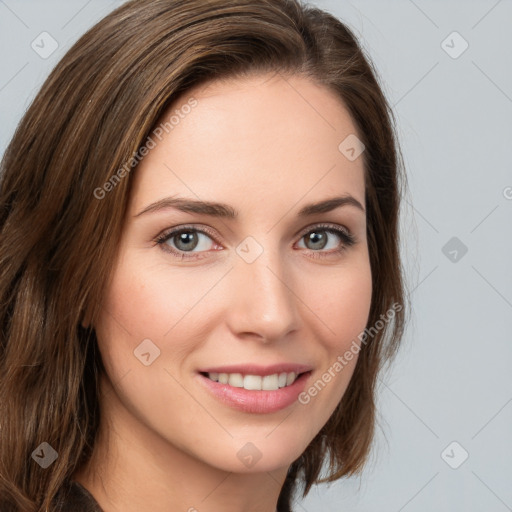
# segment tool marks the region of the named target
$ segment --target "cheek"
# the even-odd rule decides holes
[[[134,251],[125,257],[115,270],[112,282],[104,297],[103,308],[95,325],[99,348],[108,374],[112,380],[120,379],[129,371],[131,376],[123,381],[125,386],[128,380],[140,379],[140,389],[147,387],[154,390],[162,382],[153,380],[158,373],[168,387],[170,376],[164,370],[171,368],[178,372],[190,354],[195,352],[208,336],[211,325],[204,319],[209,316],[205,312],[206,294],[219,281],[220,275],[215,272],[203,272],[200,277],[196,272],[149,261],[146,254]],[[150,361],[148,367],[143,364]]]
[[[99,346],[106,369],[112,380],[119,378],[129,370],[133,372],[145,368],[142,355],[148,350],[141,352],[139,360],[135,359],[138,347],[145,347],[149,349],[151,360],[156,362],[150,366],[156,366],[162,352],[161,340],[163,333],[171,328],[173,319],[168,317],[168,311],[169,295],[164,293],[164,286],[150,273],[137,271],[142,267],[137,265],[135,261],[125,259],[122,264],[116,268],[113,279],[108,290],[106,290],[102,304],[102,309],[95,325]]]
[[[171,272],[158,266],[150,267],[138,264],[135,258],[133,262],[125,261],[122,267],[116,273],[104,301],[104,314],[98,323],[105,330],[113,327],[115,331],[123,331],[134,339],[154,338],[160,340],[183,321],[186,323],[186,317],[192,306],[199,299],[198,294],[201,290],[204,295],[204,286],[192,286],[189,275],[185,273]]]
[[[364,330],[368,320],[372,296],[372,279],[370,265],[363,260],[360,264],[352,267],[347,272],[339,273],[338,277],[334,276],[327,280],[322,293],[317,293],[317,300],[320,305],[320,316],[329,328],[330,335],[326,341],[330,350],[343,351],[350,345],[353,339],[357,339],[358,335]]]
[[[167,404],[172,403],[181,411],[186,412],[191,406],[189,396],[178,383],[182,380],[180,367],[190,353],[198,349],[191,332],[189,316],[193,306],[205,292],[204,286],[191,286],[190,276],[183,272],[171,272],[158,265],[144,267],[137,258],[124,258],[122,266],[117,267],[111,284],[104,297],[103,308],[95,325],[99,348],[108,378],[113,384],[124,405],[143,424],[150,425],[155,432],[163,425],[180,425],[186,432],[192,417],[197,417],[198,411],[191,415],[183,414],[178,422]]]
[[[361,336],[367,326],[372,296],[372,278],[369,262],[362,260],[361,264],[352,266],[349,271],[325,281],[322,292],[317,292],[313,298],[316,302],[315,310],[322,321],[318,325],[318,332],[328,333],[321,338],[325,357],[316,377],[299,397],[299,403],[311,409],[311,413],[316,419],[316,428],[326,423],[345,393],[354,371],[358,359]],[[316,433],[312,429],[311,436]]]

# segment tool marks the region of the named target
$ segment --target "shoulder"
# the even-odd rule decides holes
[[[104,512],[90,492],[77,481],[68,481],[61,489],[57,497],[55,512]]]

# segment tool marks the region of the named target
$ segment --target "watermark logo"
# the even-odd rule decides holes
[[[31,48],[43,59],[47,59],[56,51],[59,46],[58,42],[51,36],[48,32],[44,31],[37,36],[31,43]]]
[[[361,140],[354,134],[350,134],[339,144],[338,148],[341,153],[350,161],[354,161],[365,151],[365,146]]]
[[[160,355],[161,352],[158,346],[149,339],[145,339],[134,349],[134,355],[139,359],[141,363],[147,366],[151,365]]]
[[[58,453],[54,450],[52,446],[46,442],[43,442],[33,451],[31,455],[34,460],[44,469],[50,466],[58,457]]]
[[[468,459],[469,453],[457,441],[453,441],[443,450],[441,454],[441,458],[453,469],[457,469]]]
[[[244,465],[249,468],[253,467],[262,457],[261,451],[252,443],[248,442],[237,452],[237,456]]]
[[[442,252],[448,259],[454,263],[458,263],[465,255],[468,251],[468,247],[457,237],[452,237],[442,248]]]
[[[250,236],[246,238],[237,246],[236,251],[239,256],[247,263],[250,264],[254,262],[263,252],[263,247],[252,237]]]
[[[460,57],[467,49],[469,47],[469,43],[463,38],[461,34],[456,31],[452,31],[441,43],[441,47],[452,59],[456,59]]]

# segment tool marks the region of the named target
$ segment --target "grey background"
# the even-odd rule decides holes
[[[374,62],[397,117],[409,184],[402,223],[402,246],[413,310],[401,354],[390,371],[381,376],[379,398],[380,421],[373,456],[361,477],[316,487],[305,500],[295,505],[296,511],[413,512],[449,511],[487,512],[512,510],[512,380],[511,376],[512,273],[510,269],[512,250],[512,166],[509,158],[512,132],[512,1],[476,1],[376,0],[355,1],[317,0],[310,2],[335,14],[354,30]],[[122,1],[86,0],[49,1],[0,0],[0,155],[5,149],[18,121],[49,72],[78,36]],[[30,45],[45,30],[60,44],[54,54],[43,60]],[[464,42],[451,35],[456,30],[470,46],[456,58]],[[455,470],[463,459],[464,449],[470,456]]]

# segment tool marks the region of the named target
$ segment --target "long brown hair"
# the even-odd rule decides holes
[[[351,113],[364,146],[368,241],[373,284],[369,328],[396,304],[403,305],[405,297],[399,253],[398,220],[403,173],[393,114],[382,92],[374,68],[349,28],[330,14],[296,0],[132,0],[111,13],[81,37],[56,66],[21,121],[0,165],[0,508],[5,512],[53,510],[55,496],[75,471],[89,460],[99,426],[98,380],[103,369],[94,329],[81,327],[86,312],[93,326],[115,258],[134,171],[126,172],[103,199],[96,192],[127,164],[143,145],[159,117],[176,98],[195,86],[214,79],[238,77],[248,73],[269,72],[305,76],[335,92]],[[277,504],[280,512],[290,511],[297,483],[302,483],[304,497],[315,482],[332,481],[359,472],[370,450],[375,420],[375,388],[378,371],[395,353],[404,329],[404,308],[399,307],[392,320],[364,341],[350,385],[330,419],[298,459],[291,465]],[[46,469],[37,464],[33,453],[44,441],[54,449],[58,458]],[[322,463],[329,460],[329,477],[320,480]]]

